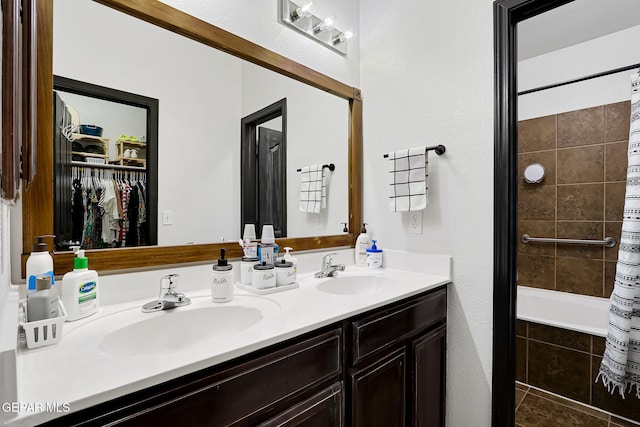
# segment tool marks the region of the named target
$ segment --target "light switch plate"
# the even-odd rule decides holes
[[[172,225],[172,211],[170,210],[165,210],[163,211],[162,212],[162,224],[165,225]]]
[[[409,233],[416,234],[422,234],[423,228],[423,211],[421,210],[419,211],[409,212]]]

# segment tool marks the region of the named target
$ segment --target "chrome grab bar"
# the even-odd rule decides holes
[[[523,234],[521,239],[523,243],[537,242],[544,243],[551,243],[574,244],[599,245],[609,247],[614,247],[617,243],[615,239],[611,237],[607,237],[603,240],[593,240],[571,239],[544,238],[531,237],[527,234]]]

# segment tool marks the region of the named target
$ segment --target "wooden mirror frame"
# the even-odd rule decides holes
[[[515,375],[516,295],[517,261],[517,177],[518,173],[517,68],[517,23],[568,3],[574,0],[499,0],[494,2],[494,179],[494,195],[493,330],[492,390],[492,427],[515,426]]]
[[[253,63],[348,100],[349,104],[348,177],[349,233],[340,235],[277,239],[280,245],[293,247],[296,251],[346,246],[353,246],[362,222],[362,102],[360,90],[340,82],[285,57],[160,2],[147,0],[93,0],[99,3],[209,46]],[[29,187],[23,194],[22,214],[23,230],[22,276],[24,277],[24,266],[35,236],[54,233],[53,170],[53,119],[52,115],[53,103],[53,0],[37,1],[37,37],[38,41],[37,70],[38,75],[37,114],[37,173]],[[230,258],[243,256],[239,245],[228,242],[223,243],[88,250],[92,270],[107,271],[185,263],[211,261],[215,259],[221,247],[226,247]],[[73,253],[53,253],[55,275],[71,270]]]

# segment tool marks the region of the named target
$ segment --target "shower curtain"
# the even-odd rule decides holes
[[[596,381],[600,378],[611,393],[617,388],[622,397],[635,388],[636,397],[640,400],[640,71],[631,77],[632,84],[630,133],[628,151],[628,163],[624,212],[621,237],[616,268],[614,289],[610,299],[608,334],[606,340],[606,348]]]

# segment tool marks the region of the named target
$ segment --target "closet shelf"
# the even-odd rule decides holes
[[[71,164],[73,166],[85,167],[90,168],[111,169],[116,170],[125,170],[140,171],[145,172],[147,168],[136,166],[126,166],[115,164],[98,164],[83,162],[76,161],[72,161]]]
[[[120,143],[121,144],[138,147],[144,148],[147,144],[144,142],[140,142],[130,141],[118,139],[116,142],[116,144]]]
[[[91,135],[87,135],[78,133],[73,133],[72,136],[75,141],[86,142],[100,142],[104,143],[107,142],[107,144],[109,140],[108,138],[104,138]]]
[[[72,155],[77,155],[85,157],[91,157],[108,159],[108,155],[103,154],[99,154],[86,152],[82,152],[72,151]]]

